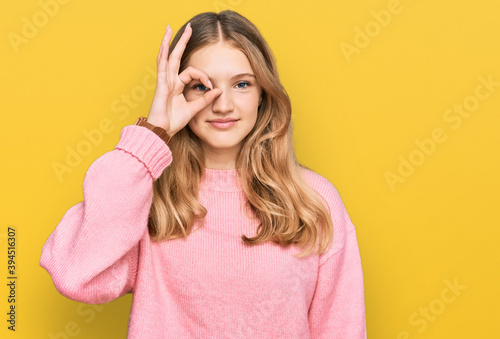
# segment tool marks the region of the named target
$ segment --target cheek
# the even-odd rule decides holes
[[[204,120],[200,112],[192,118],[188,123],[189,128],[194,132],[200,132],[203,127]]]
[[[196,123],[195,118],[194,118],[190,120],[187,125],[188,125],[191,130],[194,131],[196,130]]]
[[[259,96],[256,94],[245,93],[244,95],[238,96],[234,98],[235,103],[239,106],[241,110],[247,112],[251,112],[257,109],[259,104]]]
[[[252,102],[252,107],[257,108],[258,108],[259,105],[260,95],[257,91],[257,93],[255,93],[251,100]]]

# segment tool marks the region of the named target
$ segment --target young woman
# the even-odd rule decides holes
[[[84,200],[69,209],[43,247],[40,265],[49,272],[58,291],[72,300],[93,304],[109,302],[127,293],[134,293],[128,328],[128,338],[366,338],[363,274],[355,229],[337,191],[327,179],[297,162],[292,145],[291,102],[280,82],[270,49],[256,27],[244,17],[234,11],[223,11],[217,14],[209,12],[196,15],[177,33],[169,47],[172,31],[168,25],[157,59],[157,87],[148,117],[124,127],[115,149],[98,158],[89,168],[83,183]]]

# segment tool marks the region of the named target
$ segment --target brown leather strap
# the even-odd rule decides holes
[[[166,130],[158,126],[156,126],[148,122],[146,117],[139,117],[135,124],[136,125],[145,127],[151,130],[161,138],[168,145],[172,137],[168,134]]]

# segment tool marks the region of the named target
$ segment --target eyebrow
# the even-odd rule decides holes
[[[255,78],[254,74],[248,73],[242,73],[240,74],[235,75],[230,79],[232,80],[237,79],[235,78],[246,76],[250,76]]]
[[[237,74],[231,77],[231,80],[245,76],[250,76],[254,78],[255,78],[255,75],[251,73],[239,73],[241,74]],[[209,79],[213,80],[213,78],[209,76]]]

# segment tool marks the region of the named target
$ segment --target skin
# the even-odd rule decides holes
[[[234,168],[236,159],[242,145],[242,140],[247,136],[254,126],[257,118],[258,107],[262,99],[261,95],[262,90],[255,78],[250,64],[244,53],[222,41],[206,46],[198,50],[191,55],[187,64],[206,73],[214,87],[223,91],[213,102],[198,113],[188,123],[191,130],[201,139],[206,159],[205,167],[215,169],[223,169]],[[195,100],[206,92],[210,90],[198,81],[193,81],[185,88],[184,93],[187,101]],[[232,127],[221,129],[215,127],[207,121],[220,118],[232,118],[239,119]],[[252,75],[240,75],[240,74],[248,73]]]
[[[192,31],[188,24],[177,44],[168,58],[169,43],[172,37],[172,30],[168,24],[157,59],[157,77],[156,90],[147,120],[152,124],[163,128],[172,136],[188,124],[194,133],[201,139],[206,158],[205,167],[215,169],[233,169],[243,139],[255,125],[258,107],[261,102],[262,89],[253,77],[247,75],[232,79],[236,74],[247,73],[253,74],[249,61],[243,53],[224,42],[220,42],[203,47],[192,54],[185,69],[179,75],[180,60]],[[206,121],[226,117],[240,119],[229,129],[217,129]]]

